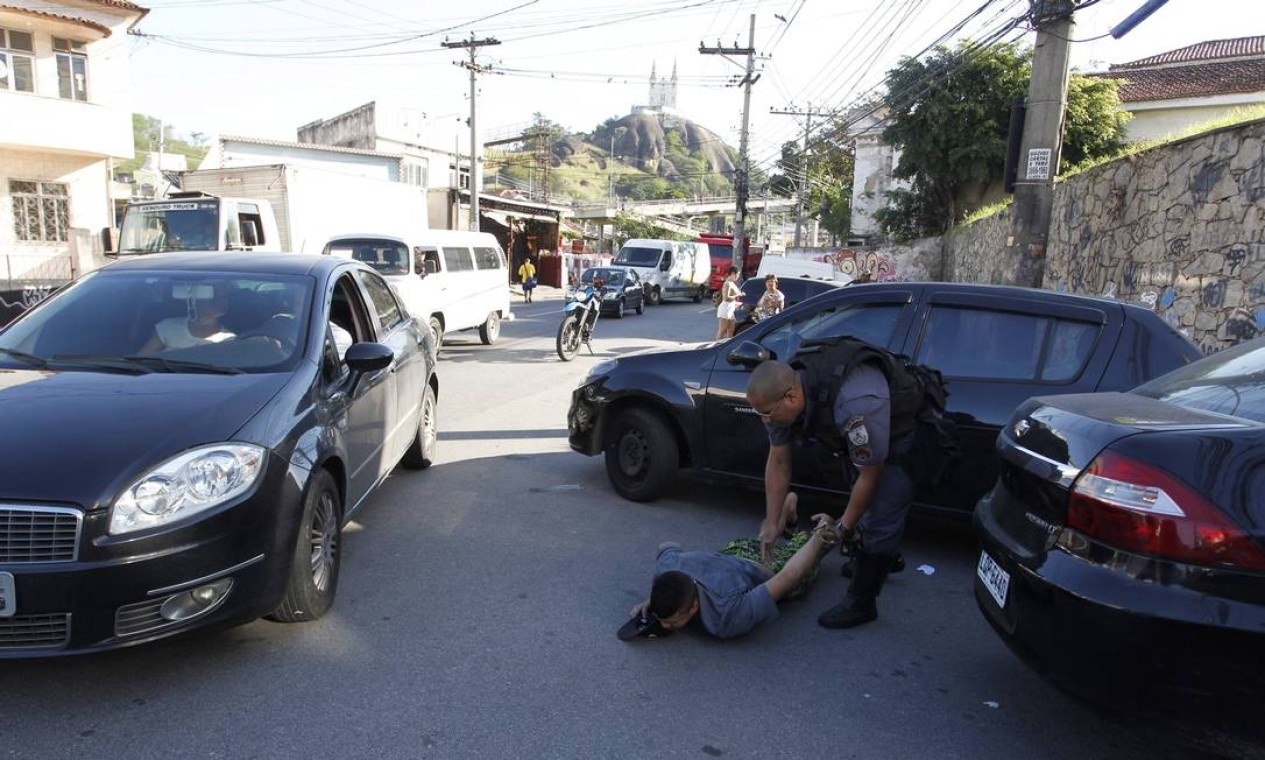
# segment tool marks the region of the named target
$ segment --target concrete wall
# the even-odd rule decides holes
[[[838,270],[861,282],[937,281],[946,279],[943,258],[943,244],[941,238],[928,238],[901,245],[887,245],[874,249],[857,249],[833,247],[801,248],[787,247],[786,258],[830,262]]]
[[[1056,187],[1043,286],[1057,291],[1109,296],[1147,305],[1209,353],[1265,333],[1265,120],[1258,120],[1123,158],[1071,178]],[[970,282],[999,282],[1007,264],[1006,242],[1010,232],[1010,213],[1004,213],[955,230],[944,243],[945,280]]]

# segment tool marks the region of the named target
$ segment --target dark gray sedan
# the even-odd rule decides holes
[[[108,266],[65,288],[0,332],[0,417],[14,434],[0,439],[0,657],[34,656],[124,647],[212,624],[239,623],[261,616],[289,622],[318,619],[332,606],[339,580],[341,528],[397,465],[425,469],[435,458],[437,381],[431,332],[407,313],[382,277],[362,263],[327,257],[274,254],[181,253],[148,256]]]

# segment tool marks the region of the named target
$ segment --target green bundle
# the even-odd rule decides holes
[[[775,574],[781,570],[790,559],[812,537],[809,531],[800,531],[774,546],[772,553],[772,560],[767,567]],[[721,553],[746,559],[757,563],[761,563],[760,541],[758,537],[734,539],[721,548]],[[820,560],[817,561],[805,577],[790,594],[788,598],[796,598],[806,593],[818,575]]]

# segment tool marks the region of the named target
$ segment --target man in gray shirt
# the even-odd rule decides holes
[[[718,638],[732,638],[746,633],[763,623],[775,620],[779,616],[777,602],[789,595],[812,569],[823,553],[838,540],[829,516],[814,515],[817,527],[801,548],[775,574],[763,565],[750,560],[717,552],[684,551],[674,542],[659,546],[650,598],[632,609],[632,619],[618,633],[625,640],[641,636],[663,635],[683,627],[695,619],[706,632]],[[793,494],[782,502],[794,510]]]
[[[762,551],[767,555],[782,529],[780,512],[774,505],[781,504],[789,488],[791,473],[791,444],[795,439],[807,446],[820,446],[846,459],[856,474],[847,503],[837,525],[843,545],[852,549],[855,560],[853,578],[844,601],[821,615],[818,623],[827,628],[849,628],[877,619],[876,601],[895,556],[914,491],[914,484],[899,462],[899,455],[909,449],[913,437],[906,433],[892,441],[891,391],[885,373],[874,362],[858,361],[826,382],[840,383],[831,410],[813,408],[830,394],[810,384],[810,373],[796,370],[786,363],[772,360],[761,363],[752,374],[745,394],[754,411],[765,421],[770,446],[765,471],[766,515],[760,529]],[[865,346],[857,357],[872,356],[873,349]]]

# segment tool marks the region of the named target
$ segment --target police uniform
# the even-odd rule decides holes
[[[850,627],[876,618],[874,601],[885,580],[892,556],[896,554],[915,489],[914,483],[900,462],[901,456],[913,446],[913,434],[907,434],[894,441],[890,440],[891,420],[891,394],[886,376],[876,367],[862,363],[850,371],[841,382],[832,413],[833,422],[846,444],[848,459],[856,468],[884,463],[877,488],[859,523],[864,540],[863,553],[858,559],[865,572],[855,576],[849,591],[849,600],[822,616],[822,624],[831,627]],[[812,405],[816,389],[808,388],[806,372],[798,372],[806,406],[799,420],[787,426],[766,422],[771,447],[788,444],[798,435],[810,443],[815,439],[814,431],[802,427],[814,418]],[[856,621],[845,625],[829,624],[825,619],[833,613],[837,619]]]

